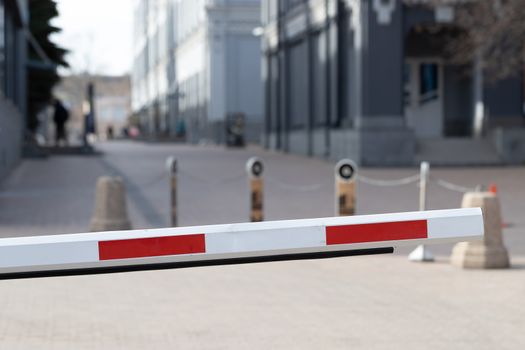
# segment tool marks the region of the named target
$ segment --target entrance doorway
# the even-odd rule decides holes
[[[444,96],[443,85],[444,77],[443,62],[438,58],[409,58],[405,61],[404,82],[404,98],[405,116],[408,126],[412,128],[418,138],[440,138],[443,136],[444,114]]]

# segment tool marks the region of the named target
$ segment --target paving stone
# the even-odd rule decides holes
[[[396,255],[344,258],[310,261],[286,262],[29,280],[2,281],[0,291],[0,343],[2,349],[162,349],[166,348],[207,349],[249,348],[254,349],[346,349],[350,348],[387,349],[402,347],[408,349],[519,349],[525,347],[525,241],[523,211],[525,168],[431,168],[431,175],[465,186],[496,182],[498,186],[504,222],[514,225],[502,233],[512,258],[512,268],[507,270],[460,270],[448,264],[451,245],[430,246],[437,257],[436,264],[416,264],[408,262],[406,255],[411,249],[400,249]],[[243,165],[251,155],[265,159],[265,218],[269,220],[329,216],[334,212],[333,162],[263,151],[258,148],[228,151],[220,147],[112,142],[96,146],[105,154],[99,157],[66,156],[24,161],[0,188],[0,237],[12,236],[86,232],[93,212],[96,179],[101,175],[120,176],[126,184],[130,219],[135,228],[161,227],[169,224],[169,190],[165,159],[173,154],[179,162],[179,225],[192,225],[248,221],[248,185]],[[357,213],[364,214],[417,210],[419,189],[414,185],[382,188],[358,183]],[[429,209],[460,207],[462,194],[429,185]],[[362,174],[373,178],[392,179],[411,175],[419,171],[415,168],[361,169]]]

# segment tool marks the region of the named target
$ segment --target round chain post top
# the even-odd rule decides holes
[[[249,176],[253,178],[257,178],[261,177],[264,170],[264,167],[263,162],[260,158],[256,157],[251,157],[246,164],[246,170]]]
[[[176,173],[177,171],[177,161],[175,157],[171,156],[172,157],[168,157],[166,161],[166,166],[167,170],[171,173]]]
[[[357,173],[357,168],[358,170],[357,164],[353,161],[349,159],[344,159],[342,160],[341,160],[336,164],[335,169],[336,177],[340,180],[345,182],[349,182],[355,180]]]

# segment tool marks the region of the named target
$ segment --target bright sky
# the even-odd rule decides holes
[[[63,29],[63,32],[53,37],[54,41],[71,51],[68,60],[74,73],[89,70],[90,73],[97,73],[111,75],[120,75],[129,72],[132,60],[132,18],[133,0],[57,0],[60,16],[54,23]]]

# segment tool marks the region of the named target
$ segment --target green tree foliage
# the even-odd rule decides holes
[[[37,128],[38,124],[37,114],[51,102],[53,88],[60,80],[57,70],[58,66],[68,67],[65,57],[68,51],[58,46],[50,40],[50,34],[61,32],[61,29],[51,25],[51,20],[58,16],[57,3],[53,0],[29,0],[30,20],[29,29],[38,46],[42,49],[36,49],[34,43],[28,42],[29,47],[28,92],[28,129],[33,132]]]

